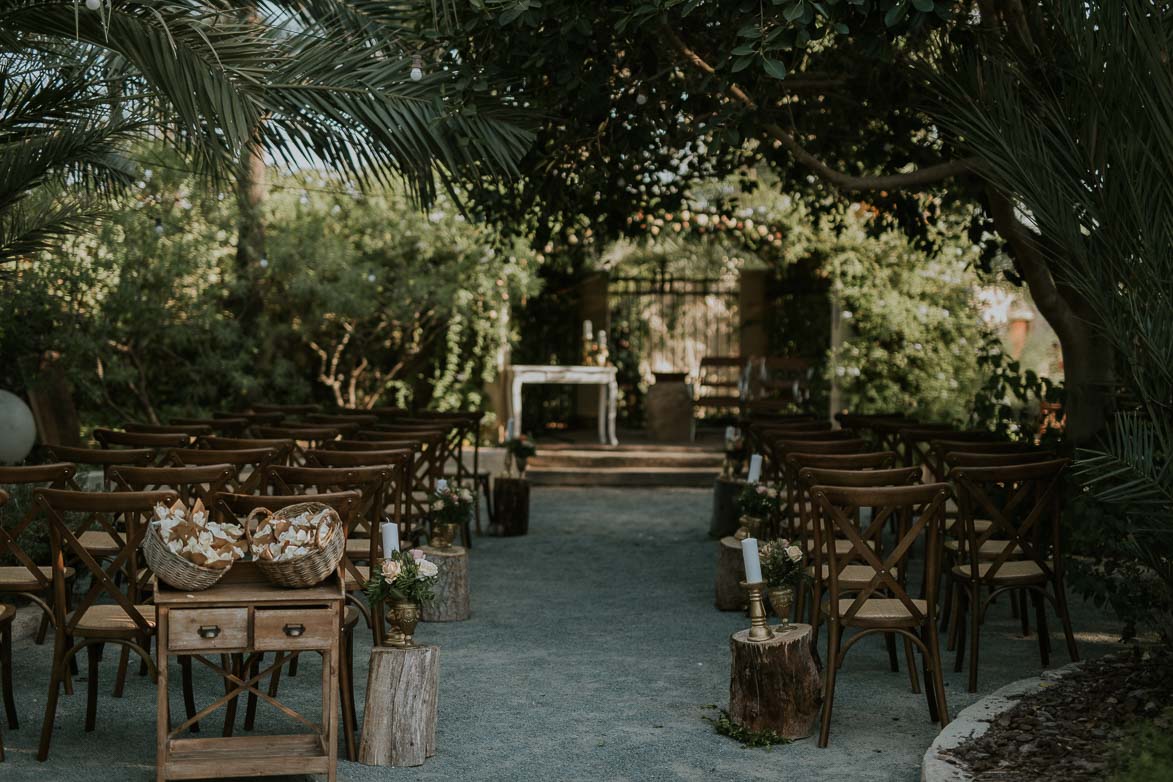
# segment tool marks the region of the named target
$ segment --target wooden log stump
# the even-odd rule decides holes
[[[737,496],[745,485],[745,480],[738,478],[719,477],[714,483],[713,506],[709,533],[712,538],[717,539],[734,534],[740,525],[736,502]]]
[[[441,549],[425,546],[421,548],[429,560],[436,564],[439,572],[437,581],[433,589],[433,600],[422,603],[421,619],[428,622],[460,621],[470,619],[469,557],[467,548],[457,546]]]
[[[822,686],[820,672],[811,654],[812,627],[806,624],[794,624],[784,627],[774,627],[775,638],[761,643],[748,640],[748,628],[732,635],[730,641],[732,661],[731,667],[729,716],[734,723],[755,731],[772,730],[789,739],[799,739],[811,735],[822,699]]]
[[[498,534],[505,536],[515,536],[524,535],[528,532],[530,487],[529,481],[523,478],[498,477],[494,480],[493,493],[494,512],[493,518]]]
[[[435,755],[435,735],[438,696],[439,646],[419,646],[407,649],[380,647],[372,649],[371,653],[359,759],[364,765],[407,767],[423,765],[426,758]]]
[[[731,536],[726,536],[717,543],[718,550],[716,582],[716,607],[722,611],[745,610],[748,598],[740,584],[744,579],[744,565],[739,541]]]

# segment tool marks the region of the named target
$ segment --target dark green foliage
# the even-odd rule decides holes
[[[1154,719],[1145,721],[1118,745],[1113,759],[1115,770],[1109,778],[1109,782],[1164,782],[1173,777],[1173,715],[1173,709],[1166,708],[1164,712]]]
[[[32,505],[35,486],[21,484],[8,486],[0,485],[9,495],[9,500],[0,510],[0,524],[6,529],[13,529],[22,517]],[[16,542],[33,561],[39,564],[48,564],[50,560],[50,546],[47,520],[41,518],[34,520]],[[11,554],[4,552],[0,557],[0,566],[17,566],[22,564]]]
[[[719,735],[726,736],[740,743],[745,748],[763,748],[770,749],[774,746],[789,744],[790,740],[771,730],[756,731],[748,729],[733,722],[727,712],[722,709],[716,718],[705,716],[706,720],[713,724],[715,730]],[[716,708],[714,705],[706,708]]]

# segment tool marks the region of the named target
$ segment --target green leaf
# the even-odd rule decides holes
[[[884,18],[884,22],[887,27],[893,27],[901,22],[907,14],[908,6],[902,1],[888,10]]]
[[[746,43],[734,48],[731,53],[734,56],[738,56],[751,55],[755,53],[756,49],[754,45],[750,43]]]
[[[806,10],[806,5],[805,0],[799,0],[785,12],[784,17],[787,21],[793,22],[801,18]]]
[[[779,60],[768,58],[763,58],[763,67],[766,73],[772,77],[778,79],[785,79],[787,72],[785,65]]]
[[[754,61],[755,57],[751,55],[739,57],[735,60],[731,69],[732,72],[736,73],[741,71],[748,67]]]
[[[753,39],[757,39],[761,37],[761,31],[756,23],[750,23],[739,29],[737,36],[741,38]]]
[[[926,13],[933,11],[935,5],[934,0],[911,0],[913,7],[918,11]]]

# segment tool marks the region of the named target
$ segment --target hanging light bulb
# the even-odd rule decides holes
[[[645,105],[648,101],[648,97],[645,93],[641,92],[636,95],[636,101],[638,105]]]
[[[267,268],[269,264],[267,258],[263,257],[259,260],[259,266],[263,269]]]
[[[410,77],[412,81],[419,81],[423,79],[422,58],[416,53],[412,58],[412,65],[410,73]]]
[[[93,11],[97,11],[101,6],[101,0],[85,0],[85,5],[88,10]]]
[[[372,272],[373,273],[368,273],[367,278],[368,282],[372,283],[376,282],[376,275]]]
[[[155,218],[154,230],[157,235],[162,235],[164,232],[164,227],[162,219],[159,217]]]

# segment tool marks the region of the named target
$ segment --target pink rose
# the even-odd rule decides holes
[[[385,580],[392,581],[398,577],[402,571],[402,565],[397,561],[389,558],[382,561],[381,570],[383,576]]]
[[[418,563],[423,560],[425,556],[424,552],[420,549],[416,548],[417,549],[411,549],[410,553],[416,563]]]

